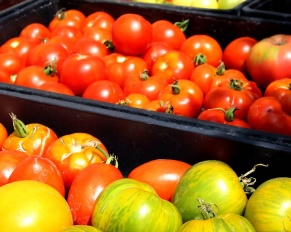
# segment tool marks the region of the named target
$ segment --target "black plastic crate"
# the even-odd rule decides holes
[[[244,6],[242,10],[242,15],[256,17],[264,18],[269,19],[289,21],[291,20],[291,1],[289,0],[255,0]]]
[[[82,131],[93,134],[102,140],[110,152],[118,156],[121,170],[126,176],[130,170],[138,165],[150,160],[160,158],[167,158],[178,159],[193,164],[201,160],[214,159],[222,160],[232,166],[239,176],[249,170],[256,164],[260,163],[269,164],[269,168],[259,168],[255,174],[258,183],[273,177],[291,175],[289,167],[291,152],[291,137],[223,125],[172,115],[146,111],[133,108],[110,104],[82,98],[68,96],[0,83],[0,100],[1,106],[0,121],[12,131],[12,124],[8,113],[13,112],[26,123],[37,122],[46,124],[56,131],[59,136],[69,133]],[[139,13],[152,22],[159,19],[167,19],[174,22],[189,18],[190,22],[186,35],[204,33],[213,36],[223,45],[240,36],[250,36],[259,39],[278,33],[291,33],[291,23],[264,19],[227,15],[176,8],[162,8],[156,5],[150,5],[146,11],[143,5],[128,2],[76,0],[59,1],[45,0],[40,0],[16,9],[10,14],[0,15],[0,44],[10,38],[19,34],[20,30],[30,23],[39,22],[47,25],[54,15],[56,11],[64,7],[68,9],[79,9],[87,15],[98,10],[102,10],[112,14],[115,18],[125,13]]]

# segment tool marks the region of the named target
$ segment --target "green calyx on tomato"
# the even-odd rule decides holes
[[[233,79],[230,81],[229,87],[234,90],[241,91],[243,86],[243,82],[239,80]]]
[[[187,27],[188,28],[189,23],[189,19],[179,22],[176,22],[173,24],[180,28],[183,32],[186,31]]]
[[[20,120],[18,119],[14,113],[10,113],[10,117],[11,117],[13,123],[13,127],[18,137],[23,138],[25,138],[26,137],[28,133],[28,129],[26,125]]]
[[[56,59],[53,59],[52,61],[47,64],[44,68],[44,70],[43,70],[46,75],[48,76],[52,76],[56,74],[57,70],[57,66]]]
[[[180,93],[181,91],[180,87],[177,80],[176,79],[172,85],[172,91],[173,95],[176,95]]]
[[[207,63],[207,57],[201,53],[200,53],[196,55],[194,59],[194,66],[196,67],[203,64]]]

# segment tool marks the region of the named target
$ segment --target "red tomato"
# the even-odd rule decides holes
[[[46,158],[39,156],[29,156],[21,161],[15,168],[8,179],[8,183],[23,180],[35,180],[49,185],[57,190],[61,195],[65,197],[65,191],[64,184],[61,173],[53,162]]]
[[[34,40],[39,43],[40,43],[44,40],[49,38],[51,34],[50,30],[45,25],[38,23],[31,23],[23,28],[20,33],[19,36],[19,37],[23,37],[28,38]]]
[[[75,225],[91,225],[91,218],[95,202],[97,198],[104,188],[112,182],[119,179],[123,178],[123,175],[118,168],[110,164],[104,163],[95,163],[86,167],[80,171],[73,181],[68,194],[67,201],[70,208],[73,216],[73,220]]]
[[[66,37],[62,36],[55,36],[50,38],[46,41],[52,43],[57,43],[62,45],[67,51],[69,53],[74,44],[71,40]]]
[[[55,37],[56,36],[63,36],[70,40],[73,43],[75,43],[78,39],[82,37],[82,33],[81,29],[71,26],[65,25],[63,26],[61,26],[57,27],[51,31],[51,38]]]
[[[110,31],[106,29],[96,26],[97,27],[92,27],[85,30],[87,31],[84,32],[82,37],[89,38],[91,38],[95,40],[103,43],[107,42],[112,41],[112,31]]]
[[[149,100],[151,101],[157,99],[161,90],[167,86],[168,84],[166,80],[158,76],[149,76],[147,71],[146,71],[138,76],[129,76],[126,80],[123,87],[126,96],[132,93],[140,93],[146,95]]]
[[[257,86],[255,82],[249,81],[244,81],[233,79],[223,81],[219,87],[215,87],[210,90],[206,95],[204,101],[204,105],[205,109],[218,108],[227,109],[231,107],[237,108],[235,113],[236,117],[241,119],[246,120],[249,108],[252,103],[259,98],[262,97],[262,92]]]
[[[144,18],[140,15],[136,14],[132,14],[126,13],[128,14],[124,14],[117,18],[113,24],[112,31],[112,40],[116,51],[126,55],[140,55],[144,53],[152,41],[152,35],[153,31],[151,23]]]
[[[82,96],[86,88],[91,84],[96,81],[102,80],[106,79],[107,75],[107,71],[106,66],[103,60],[96,56],[83,54],[79,53],[75,53],[68,56],[64,61],[61,68],[60,75],[60,82],[64,84],[70,88],[74,93],[74,94],[78,96]]]
[[[165,103],[169,102],[173,109],[173,114],[189,117],[196,117],[200,112],[202,108],[204,98],[203,93],[198,85],[193,82],[189,80],[178,80],[172,85],[168,85],[166,88],[162,89],[158,98],[160,100]]]
[[[247,120],[252,129],[264,131],[291,136],[291,117],[282,110],[282,107],[279,101],[273,97],[263,97],[258,99],[250,106],[247,117]]]
[[[148,162],[142,164],[133,169],[129,174],[128,177],[148,184],[152,186],[156,191],[159,196],[164,199],[170,201],[178,183],[181,178],[184,174],[191,166],[190,164],[181,161],[168,159],[159,159],[155,160],[152,160]]]
[[[138,93],[132,93],[128,95],[127,94],[125,101],[122,101],[118,104],[125,105],[135,108],[144,109],[145,109],[147,105],[148,105],[150,101],[146,95]]]
[[[283,79],[272,81],[267,87],[264,93],[264,96],[271,96],[275,98],[280,102],[283,109],[287,114],[291,116],[291,78],[283,78]]]
[[[257,42],[257,40],[251,37],[241,37],[231,41],[225,48],[223,51],[223,55],[222,59],[227,69],[236,69],[242,72],[246,75],[247,75],[247,70],[245,62],[248,55],[252,46]]]
[[[163,113],[167,113],[172,114],[173,112],[172,107],[169,101],[165,103],[162,101],[158,99],[157,100],[153,100],[148,103],[145,108],[146,110],[159,112]]]
[[[147,71],[147,64],[142,58],[133,56],[127,56],[121,55],[117,53],[113,53],[109,55],[102,58],[104,61],[107,67],[108,72],[107,79],[115,82],[121,86],[123,89],[125,80],[130,76],[138,76],[142,74],[146,69]]]
[[[80,132],[79,133],[67,134],[54,141],[49,147],[46,152],[43,156],[49,159],[54,162],[62,174],[66,190],[69,190],[73,180],[80,171],[89,165],[94,163],[98,163],[106,161],[109,156],[106,148],[102,142],[97,138],[89,134]]]
[[[217,40],[210,36],[201,34],[202,35],[198,34],[199,35],[194,35],[187,38],[187,39],[182,45],[180,49],[180,51],[181,51],[188,55],[192,60],[199,54],[205,55],[207,60],[206,62],[216,67],[221,63],[222,57],[223,52],[221,47]]]
[[[8,150],[6,151],[0,151],[0,186],[4,185],[8,183],[8,180],[11,174],[17,165],[26,158],[28,157],[28,154],[27,153],[15,150]]]
[[[36,87],[37,89],[51,92],[56,93],[68,95],[73,96],[75,96],[73,92],[70,88],[63,84],[59,82],[49,81],[50,82],[45,82],[42,84]]]
[[[30,123],[25,125],[22,121],[17,118],[12,112],[10,115],[13,122],[14,132],[11,133],[4,142],[2,150],[16,150],[20,151],[25,152],[29,155],[36,155],[43,156],[49,146],[58,138],[55,132],[51,129],[45,125],[38,123]]]
[[[48,27],[51,31],[57,27],[62,26],[71,26],[75,27],[79,29],[82,29],[84,25],[86,18],[86,17],[81,11],[74,9],[67,10],[63,9],[62,9],[58,11],[53,19],[49,22],[49,26]]]
[[[13,53],[0,53],[0,71],[1,69],[0,76],[0,82],[8,83],[9,84],[13,84],[15,81],[16,76],[19,71],[25,67],[25,63],[23,61],[20,57]]]
[[[50,72],[51,67],[44,68],[40,66],[36,65],[30,65],[32,66],[27,66],[18,72],[17,76],[15,80],[15,85],[17,85],[32,88],[37,88],[41,85],[47,82],[58,82],[59,78],[52,71],[52,75]]]
[[[27,66],[34,65],[38,65],[43,67],[49,64],[50,63],[54,62],[56,66],[56,70],[59,74],[61,69],[62,64],[67,57],[68,55],[68,51],[60,44],[48,42],[47,43],[43,43],[39,44],[29,51],[26,64]]]
[[[109,51],[105,45],[102,42],[94,40],[93,38],[88,38],[85,37],[81,38],[77,41],[75,43],[70,51],[70,54],[77,53],[85,54],[89,55],[93,55],[99,57],[103,57],[107,55],[109,55]]]
[[[20,37],[15,37],[8,40],[1,45],[0,49],[0,53],[12,53],[17,55],[21,58],[24,63],[26,63],[28,54],[35,46],[39,44],[39,43],[35,41],[28,38]]]
[[[91,13],[91,14],[87,16],[82,29],[84,33],[88,28],[96,27],[99,27],[105,29],[109,31],[112,31],[113,24],[115,20],[110,14],[103,11],[96,11],[98,12]]]
[[[241,127],[246,128],[250,128],[250,127],[247,122],[241,119],[235,117],[235,108],[232,107],[226,110],[225,110],[221,108],[206,109],[199,114],[197,118],[201,120],[209,121],[219,123],[228,125]]]
[[[2,150],[3,144],[5,140],[6,140],[8,136],[8,132],[5,126],[1,123],[0,124],[0,151]]]
[[[291,78],[291,71],[290,66],[291,58],[290,54],[291,48],[291,35],[284,35],[278,34],[267,38],[266,38],[258,42],[252,47],[248,56],[246,60],[246,66],[249,74],[253,81],[255,81],[260,88],[264,90],[272,81],[284,78]]]
[[[172,84],[175,80],[188,79],[189,79],[194,67],[192,60],[184,53],[180,51],[172,50],[160,56],[155,62],[152,67],[151,75],[158,76],[160,76],[166,80],[168,84]]]
[[[186,41],[186,37],[183,31],[187,28],[182,28],[178,26],[179,24],[177,25],[167,20],[157,20],[152,24],[153,32],[153,37],[152,41],[155,42],[165,42],[171,46],[174,50],[179,50],[182,44]]]
[[[95,100],[111,103],[115,104],[119,102],[120,101],[125,100],[125,94],[122,88],[115,82],[108,80],[102,80],[91,83],[87,88],[86,88],[82,96],[82,97]]]
[[[168,44],[165,42],[152,42],[147,49],[142,55],[141,57],[146,61],[149,72],[151,74],[152,67],[153,63],[157,60],[157,58],[173,49],[172,48],[169,44]]]

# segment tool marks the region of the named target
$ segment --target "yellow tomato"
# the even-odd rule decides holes
[[[192,0],[191,6],[194,7],[200,8],[211,9],[218,9],[218,4],[217,0]]]
[[[165,1],[163,0],[134,0],[134,2],[150,3],[161,4],[165,3]]]
[[[18,181],[7,184],[0,187],[0,227],[1,232],[40,232],[60,232],[65,228],[73,225],[72,215],[71,214],[70,209],[64,197],[56,190],[50,186],[38,181],[30,180],[25,180],[21,181]]]
[[[172,5],[183,6],[191,6],[192,0],[173,0],[172,3]]]
[[[246,1],[247,0],[218,0],[218,8],[220,9],[227,10],[232,9],[236,7]]]

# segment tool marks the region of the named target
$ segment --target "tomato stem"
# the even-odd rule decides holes
[[[66,15],[65,16],[66,9],[64,8],[62,8],[56,12],[55,17],[57,17],[58,20],[63,20],[64,19]]]
[[[235,107],[231,107],[226,111],[225,112],[225,120],[229,122],[232,122],[234,120],[235,116],[234,111],[235,113],[236,108]]]
[[[217,215],[216,214],[211,206],[212,205],[213,205],[219,210],[218,206],[216,204],[212,203],[206,203],[203,199],[199,198],[197,199],[199,203],[199,204],[198,208],[201,213],[202,216],[204,220],[211,219],[209,218],[213,218]]]
[[[119,164],[118,163],[117,157],[113,155],[110,155],[106,161],[105,163],[108,164],[112,164],[113,161],[114,163],[114,165],[117,169]]]
[[[54,75],[57,71],[57,66],[56,59],[54,59],[47,65],[46,65],[44,69],[43,68],[44,73],[48,76],[50,76]]]
[[[196,68],[198,66],[204,64],[207,62],[207,57],[201,53],[199,53],[199,55],[198,53],[194,59],[194,64]]]
[[[28,133],[28,129],[26,125],[20,120],[17,117],[14,113],[11,113],[9,114],[12,120],[13,124],[14,131],[15,131],[18,137],[22,138],[26,137]]]
[[[177,80],[176,79],[172,85],[172,93],[175,95],[179,94],[181,90],[180,88]]]
[[[182,30],[182,32],[186,31],[186,30],[188,27],[189,23],[189,19],[188,19],[186,20],[185,20],[181,22],[175,22],[174,25],[178,27]]]
[[[234,90],[241,91],[243,86],[243,82],[239,80],[233,79],[230,81],[229,88],[230,88]]]
[[[109,51],[111,54],[113,52],[115,48],[113,42],[111,40],[107,40],[103,42],[103,43]]]
[[[244,174],[239,177],[239,181],[244,190],[246,194],[250,194],[254,192],[256,190],[252,187],[250,187],[250,185],[254,185],[256,181],[256,179],[252,177],[246,177],[255,171],[258,166],[268,167],[268,164],[256,164],[251,170]]]
[[[222,74],[223,76],[226,70],[224,62],[221,62],[218,66],[216,70],[216,75],[222,76]]]
[[[140,75],[140,79],[143,81],[145,81],[149,79],[149,75],[148,70],[144,70]]]

